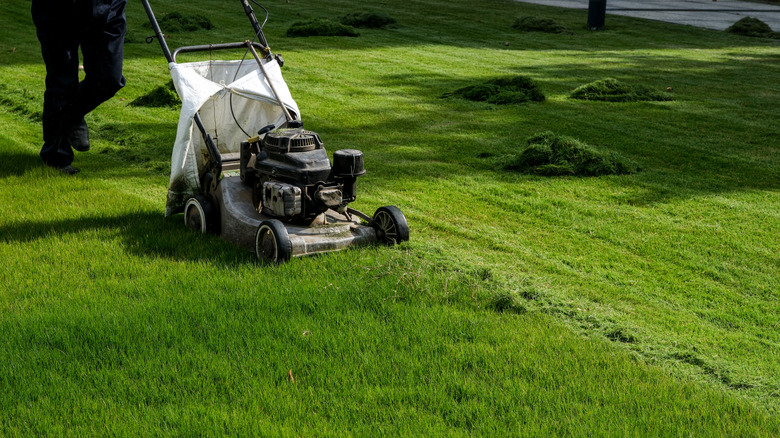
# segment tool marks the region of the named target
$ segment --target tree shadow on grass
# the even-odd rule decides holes
[[[373,154],[402,164],[387,162],[380,171],[417,178],[444,178],[453,165],[498,173],[500,179],[515,178],[502,170],[498,158],[523,150],[526,138],[540,131],[549,130],[578,138],[594,146],[617,151],[639,162],[644,169],[640,174],[621,179],[627,184],[639,186],[634,196],[624,201],[633,204],[654,204],[671,199],[738,191],[780,189],[780,150],[776,144],[780,128],[772,122],[780,112],[775,85],[767,80],[740,87],[738,79],[770,74],[775,68],[765,63],[777,58],[773,55],[751,55],[751,62],[741,63],[725,59],[707,60],[641,55],[628,52],[604,54],[619,61],[605,71],[599,65],[568,63],[522,66],[515,72],[535,78],[551,99],[544,103],[501,106],[440,97],[442,93],[470,84],[476,80],[438,74],[416,75],[387,75],[379,79],[389,91],[396,90],[403,95],[417,95],[421,103],[413,114],[379,108],[360,109],[370,115],[361,120],[376,120],[362,128],[368,131],[393,132],[392,127],[403,126],[405,130],[380,139],[378,145],[359,143],[354,134],[356,127],[339,125],[338,120],[317,120],[327,124],[321,132],[327,138],[354,138],[352,147],[366,150],[368,166]],[[565,98],[574,87],[610,75],[632,83],[647,85],[664,90],[668,80],[674,87],[675,102],[628,103],[584,102]],[[410,132],[425,131],[424,141],[416,140]],[[665,76],[659,80],[657,71],[663,71]]]
[[[387,13],[398,21],[397,29],[363,30],[361,37],[347,41],[343,38],[288,38],[283,35],[292,22],[317,18],[334,20],[355,10],[355,4],[346,2],[309,2],[304,6],[296,2],[276,4],[269,8],[271,15],[265,31],[273,48],[280,50],[340,51],[426,45],[445,45],[464,48],[516,51],[533,50],[560,50],[589,51],[594,49],[611,50],[658,48],[714,48],[732,46],[752,46],[772,44],[771,40],[741,38],[721,32],[628,17],[611,16],[608,29],[600,32],[586,31],[586,11],[514,2],[488,2],[475,7],[474,2],[426,0],[373,6],[369,9]],[[253,33],[242,11],[235,5],[215,8],[205,0],[197,0],[186,6],[191,9],[208,7],[215,29],[208,31],[182,32],[166,33],[168,44],[173,48],[182,46],[246,40]],[[0,53],[0,65],[27,64],[41,64],[40,52],[29,10],[29,2],[7,2],[2,12],[8,24],[5,34],[0,37],[0,47],[10,47],[9,53]],[[146,25],[148,20],[140,2],[129,2],[127,10],[128,30],[125,49],[127,58],[163,58],[158,43],[146,44],[145,39],[153,33]],[[529,15],[554,18],[573,31],[574,35],[516,31],[511,27],[517,17]],[[181,8],[176,2],[161,0],[152,5],[158,17]]]
[[[70,219],[15,222],[10,224],[0,225],[0,242],[12,244],[22,244],[63,235],[80,234],[90,231],[101,230],[120,237],[124,251],[140,257],[163,258],[180,261],[203,262],[221,266],[238,266],[256,263],[256,258],[253,254],[214,235],[203,235],[185,228],[180,214],[167,217],[157,213],[126,213],[112,216],[107,215],[79,217]]]
[[[463,48],[508,50],[513,52],[528,50],[567,50],[622,49],[718,47],[772,44],[771,40],[740,38],[723,32],[632,17],[611,16],[608,29],[598,32],[587,31],[587,11],[516,2],[483,2],[477,6],[472,2],[462,0],[443,2],[436,0],[424,0],[415,2],[375,4],[368,8],[391,16],[398,21],[392,29],[373,30],[361,29],[359,38],[289,38],[284,34],[293,22],[312,19],[334,19],[362,8],[356,2],[309,2],[304,6],[295,2],[274,4],[270,11],[269,21],[265,31],[272,47],[282,51],[303,47],[331,51],[427,45],[445,45]],[[252,32],[241,11],[229,6],[214,11],[215,21],[225,20],[230,23],[219,27],[220,37],[233,41],[243,41]],[[539,32],[522,32],[511,28],[516,19],[522,16],[533,16],[553,18],[571,30],[574,34],[554,34]],[[209,43],[208,38],[214,38],[214,33],[172,34],[168,41],[173,46]],[[132,4],[127,8],[131,29],[141,29],[146,17],[139,5]],[[140,43],[136,48],[145,55],[149,53],[159,55],[159,46],[147,51]],[[133,41],[142,41],[141,34],[133,37]]]

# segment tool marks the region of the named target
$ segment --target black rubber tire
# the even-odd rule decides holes
[[[374,226],[378,235],[379,241],[387,245],[393,245],[404,242],[409,241],[409,230],[407,221],[401,210],[394,206],[385,206],[377,209],[373,216]]]
[[[257,229],[255,243],[256,254],[259,259],[275,263],[281,263],[289,260],[292,255],[292,245],[286,228],[281,221],[273,219],[261,222]]]
[[[218,218],[214,204],[202,196],[196,196],[188,199],[184,208],[184,221],[187,228],[204,233],[209,233],[213,234],[218,232]]]

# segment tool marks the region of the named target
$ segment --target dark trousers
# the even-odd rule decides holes
[[[123,45],[126,28],[125,7],[128,0],[32,0],[32,15],[46,68],[46,73],[43,115],[42,119],[44,144],[40,156],[46,164],[56,167],[71,165],[74,156],[68,137],[71,128],[98,105],[112,97],[126,83],[122,73]],[[85,78],[79,82],[79,46],[82,52]]]

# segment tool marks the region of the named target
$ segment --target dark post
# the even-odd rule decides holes
[[[600,30],[604,28],[605,24],[606,0],[589,0],[588,16],[587,23],[588,29],[593,30]]]

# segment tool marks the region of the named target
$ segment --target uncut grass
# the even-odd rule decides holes
[[[386,203],[400,206],[411,222],[413,242],[398,250],[364,250],[299,260],[277,270],[258,270],[249,256],[216,238],[194,239],[179,226],[180,218],[162,220],[169,151],[179,113],[174,109],[126,108],[128,102],[169,79],[158,47],[128,43],[127,88],[88,119],[93,128],[116,126],[139,136],[122,146],[98,128],[93,153],[77,156],[81,179],[67,182],[37,165],[38,129],[29,104],[2,107],[4,159],[0,200],[9,207],[2,217],[2,323],[14,336],[5,341],[2,378],[13,389],[2,397],[4,430],[24,435],[62,430],[83,418],[119,418],[115,430],[195,431],[344,432],[362,400],[372,415],[358,418],[356,428],[395,427],[444,433],[509,429],[531,417],[540,434],[627,427],[644,434],[680,433],[681,429],[709,435],[776,435],[778,261],[777,127],[765,121],[777,119],[776,42],[615,17],[608,32],[578,35],[515,34],[509,17],[555,13],[568,28],[576,30],[582,18],[572,12],[499,1],[475,13],[467,3],[421,3],[387,11],[400,22],[397,29],[366,32],[361,38],[286,39],[283,34],[296,12],[284,2],[267,28],[272,47],[286,56],[285,76],[310,128],[320,132],[328,147],[364,149],[368,171],[355,206],[368,211]],[[531,134],[550,129],[640,161],[645,171],[631,176],[554,180],[491,171],[477,155],[510,153]],[[528,75],[541,84],[549,100],[533,107],[496,108],[488,104],[442,100],[440,94],[474,82],[512,74]],[[676,102],[609,104],[570,101],[565,97],[575,86],[608,76],[675,90]],[[33,32],[22,26],[16,52],[3,52],[0,74],[15,89],[39,90],[44,76]],[[388,356],[409,368],[441,370],[439,384],[426,386],[409,377],[390,378]],[[224,41],[242,40],[240,12],[215,12],[211,18]],[[517,315],[486,310],[496,290],[521,296],[528,313]],[[314,381],[344,383],[311,385],[312,391],[284,392],[289,368],[299,384],[313,378],[293,362],[323,364]],[[351,2],[310,3],[294,5],[305,18],[351,12]],[[294,344],[299,329],[334,337],[330,350],[311,351]],[[385,305],[408,312],[394,338],[377,328]],[[448,354],[422,355],[402,338],[454,346]],[[468,358],[480,358],[505,384],[477,378]],[[453,336],[466,321],[474,321],[475,348]],[[238,347],[236,333],[254,334],[268,349]],[[355,278],[355,266],[384,266],[381,278]],[[337,367],[350,362],[384,367],[376,380],[356,366]],[[470,273],[486,268],[496,280],[481,287]],[[205,42],[196,33],[171,37],[173,45]],[[332,297],[307,318],[300,303]],[[0,12],[24,18],[24,5],[2,5]],[[517,379],[534,366],[550,380]],[[465,53],[491,61],[476,68],[462,59]],[[99,435],[98,422],[83,420],[78,429]],[[298,272],[326,272],[316,279],[293,282]],[[131,24],[144,21],[139,6],[130,5]],[[256,306],[285,306],[286,319]],[[506,17],[499,33],[486,24],[492,17]],[[426,321],[436,340],[427,339],[418,321]],[[358,335],[343,341],[334,326]],[[381,340],[391,353],[369,348]],[[616,333],[629,334],[636,342],[621,342]],[[116,392],[104,382],[126,382]],[[557,375],[562,357],[571,368]],[[126,328],[138,341],[120,336]],[[345,292],[326,296],[336,285]],[[96,350],[113,359],[102,363]],[[389,415],[412,420],[389,422]],[[273,319],[279,327],[259,324]],[[143,420],[133,408],[143,406]]]

